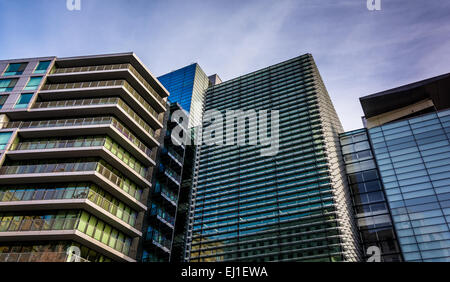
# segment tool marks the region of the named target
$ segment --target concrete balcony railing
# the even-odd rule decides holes
[[[97,125],[110,125],[117,129],[124,137],[130,141],[142,151],[146,155],[151,158],[152,156],[152,150],[145,145],[136,137],[124,126],[116,119],[112,117],[97,117],[93,118],[83,118],[67,119],[35,121],[22,121],[6,122],[0,123],[0,129],[11,129],[15,128],[24,129],[36,129],[45,128],[60,127],[64,128],[77,127]]]
[[[14,204],[23,203],[39,203],[39,201],[45,201],[45,205],[51,205],[52,200],[57,205],[61,200],[65,201],[86,199],[100,207],[109,213],[135,228],[140,228],[137,221],[138,213],[134,211],[122,202],[119,205],[112,202],[103,196],[99,194],[90,188],[89,190],[77,191],[71,195],[67,188],[66,195],[63,196],[64,192],[64,188],[59,188],[63,192],[55,193],[51,190],[46,190],[47,193],[44,198],[44,190],[37,190],[34,194],[33,198],[29,197],[29,192],[33,193],[32,189],[26,193],[22,189],[22,193],[13,193],[13,191],[7,191],[6,193],[2,190],[0,190],[0,205],[6,210],[8,207],[4,204],[10,203]],[[127,208],[132,212],[127,212]]]
[[[19,219],[12,219],[0,221],[0,236],[8,236],[8,233],[18,234],[22,233],[22,236],[41,236],[45,235],[45,232],[60,231],[68,231],[77,230],[85,234],[89,233],[89,237],[101,244],[102,234],[104,234],[104,225],[87,226],[87,222],[83,221],[80,217],[71,218],[67,217],[63,218],[53,218],[49,217],[33,219],[23,218]],[[130,254],[130,249],[132,242],[132,237],[123,237],[121,241],[116,238],[110,238],[110,235],[105,234],[106,237],[114,243],[113,248],[117,251],[127,256]]]
[[[32,231],[60,230],[71,230],[76,229],[79,222],[79,218],[64,218],[58,219],[53,219],[48,220],[44,219],[36,219],[6,220],[0,221],[0,232],[9,232]]]
[[[111,98],[99,98],[89,99],[71,100],[40,102],[35,103],[32,107],[32,109],[38,109],[61,108],[69,108],[78,107],[83,108],[91,106],[102,105],[116,105],[123,109],[142,129],[144,132],[149,133],[154,137],[156,136],[155,130],[148,125],[142,118],[125,103],[122,99],[115,97]]]
[[[96,193],[91,191],[88,196],[87,199],[94,203],[100,207],[134,227],[140,227],[137,223],[137,213],[129,213],[125,211],[119,206],[108,200],[104,197]]]
[[[90,262],[90,261],[79,256],[75,254],[70,254],[63,252],[31,252],[27,253],[0,253],[0,262]]]
[[[83,89],[98,88],[111,87],[115,87],[119,86],[123,87],[137,100],[141,103],[144,108],[154,116],[157,120],[162,121],[163,116],[158,118],[158,111],[154,110],[156,106],[159,110],[159,112],[165,111],[165,101],[161,97],[153,95],[151,96],[158,101],[151,106],[126,80],[104,80],[102,81],[79,82],[67,83],[45,84],[41,89],[41,91],[55,91],[62,90]]]
[[[54,138],[14,142],[7,153],[12,160],[22,160],[39,157],[39,155],[43,154],[48,157],[63,154],[68,157],[73,157],[78,156],[83,157],[87,157],[95,155],[107,159],[108,156],[102,149],[106,150],[116,157],[120,162],[119,169],[125,174],[129,175],[128,171],[130,170],[145,178],[148,171],[147,167],[109,137],[105,136],[89,136],[91,137],[61,138],[56,139]],[[121,168],[126,166],[126,169]]]
[[[119,188],[119,190],[124,192],[136,200],[142,202],[143,189],[140,188],[130,180],[123,176],[119,176],[99,162],[93,161],[88,162],[69,163],[50,163],[30,164],[18,165],[2,166],[0,169],[0,175],[3,179],[7,176],[16,175],[48,174],[57,174],[59,173],[66,174],[70,172],[97,172],[108,180],[114,185]]]
[[[107,65],[89,66],[81,67],[59,68],[54,68],[49,74],[64,74],[84,72],[94,72],[105,71],[118,70],[127,69],[136,77],[138,81],[142,83],[147,90],[159,101],[164,104],[163,100],[150,85],[139,73],[131,64],[115,64],[111,65]]]

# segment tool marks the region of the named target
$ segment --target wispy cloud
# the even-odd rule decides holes
[[[0,58],[11,58],[54,55],[60,56],[133,51],[147,64],[154,74],[160,75],[193,62],[198,62],[207,73],[217,73],[226,80],[308,52],[313,54],[331,97],[347,131],[361,127],[360,117],[362,113],[358,97],[450,71],[450,36],[450,1],[395,0],[382,0],[382,11],[372,12],[366,10],[366,0],[188,0],[82,0],[82,10],[78,12],[66,11],[65,0],[0,0],[0,34],[2,41],[0,48]]]

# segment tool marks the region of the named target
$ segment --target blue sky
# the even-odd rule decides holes
[[[197,61],[207,74],[218,73],[224,81],[305,53],[312,53],[345,129],[349,130],[362,127],[359,97],[437,75],[450,72],[450,0],[382,0],[382,11],[367,11],[366,0],[124,0],[82,0],[82,11],[67,11],[66,0],[0,0],[0,38],[0,59],[20,58],[55,55],[60,57],[80,55],[134,51],[156,76]]]

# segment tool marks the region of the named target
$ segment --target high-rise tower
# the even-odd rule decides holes
[[[365,115],[364,120],[385,193],[379,195],[378,199],[388,204],[404,261],[446,262],[450,261],[450,112],[450,73],[439,76],[370,95],[360,99]],[[366,221],[365,225],[384,227],[390,223],[387,219],[379,217]],[[365,200],[371,197],[371,193],[361,193],[361,199]],[[370,237],[376,239],[373,231]],[[377,240],[384,241],[383,237]]]
[[[210,81],[208,77],[197,63],[195,63],[190,65],[158,77],[161,82],[171,94],[169,100],[172,103],[179,103],[182,108],[189,113],[190,120],[189,121],[189,128],[200,125],[201,121],[204,100],[205,90],[209,87]]]
[[[225,115],[226,110],[269,110],[279,110],[279,153],[273,156],[260,156],[261,146],[232,146],[201,145],[194,172],[188,249],[186,258],[193,262],[200,261],[356,261],[359,257],[349,195],[345,185],[345,172],[340,154],[339,135],[343,130],[334,108],[311,55],[307,54],[222,83],[209,88],[206,93],[204,111],[217,110]],[[249,123],[247,133],[258,130]],[[204,129],[209,123],[203,122]]]
[[[0,177],[0,261],[135,261],[151,181],[150,177],[155,157],[168,92],[132,52],[120,54],[61,58],[53,57],[0,61],[1,142]]]

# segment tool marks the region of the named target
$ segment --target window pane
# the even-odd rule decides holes
[[[0,80],[0,92],[9,92],[13,90],[18,80],[19,79],[2,79],[4,80]]]
[[[0,97],[0,109],[2,108],[6,101],[8,97],[8,95],[3,95],[1,96]]]
[[[40,61],[38,65],[34,72],[35,73],[41,74],[42,73],[46,73],[48,66],[50,65],[51,61]]]
[[[0,150],[4,150],[6,147],[9,141],[12,134],[12,132],[2,132],[4,133],[0,133]]]
[[[24,93],[26,94],[21,94],[21,95],[15,106],[16,110],[18,108],[25,108],[29,105],[28,104],[33,96],[33,93]]]
[[[24,89],[25,90],[34,90],[38,89],[38,87],[43,77],[31,77],[27,85]]]
[[[12,75],[21,75],[25,69],[27,65],[27,63],[12,63],[11,65],[10,63],[7,69],[3,75],[5,76]]]

